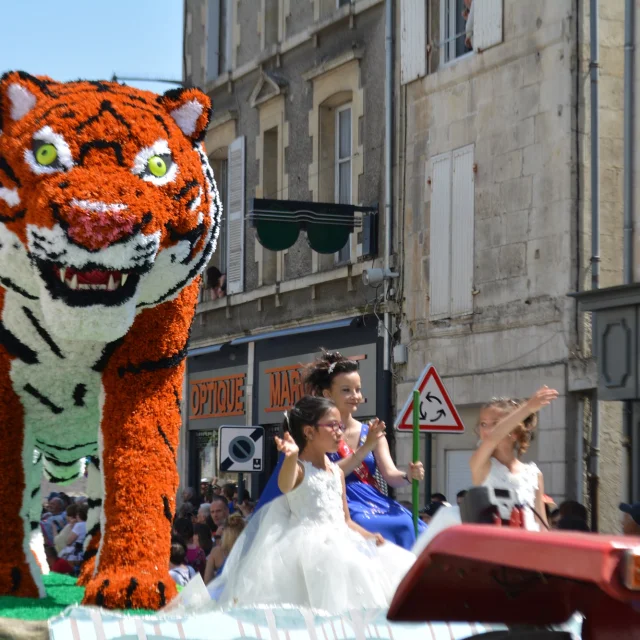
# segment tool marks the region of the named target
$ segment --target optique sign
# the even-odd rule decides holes
[[[238,416],[245,415],[245,386],[246,372],[224,376],[190,381],[189,396],[189,420]]]

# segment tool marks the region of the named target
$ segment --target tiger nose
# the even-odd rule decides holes
[[[67,224],[66,231],[72,241],[90,251],[96,251],[107,247],[133,234],[135,227],[135,217],[127,214],[127,206],[123,204],[114,204],[96,201],[74,199],[65,210],[60,212],[61,216]]]

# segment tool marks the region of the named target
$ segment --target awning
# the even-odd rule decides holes
[[[350,318],[312,325],[301,326],[288,329],[278,330],[266,333],[249,336],[244,336],[236,339],[230,342],[231,347],[251,342],[254,342],[273,338],[286,337],[294,335],[341,328],[350,326],[355,318]]]

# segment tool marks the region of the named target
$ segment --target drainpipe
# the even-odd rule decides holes
[[[392,227],[393,187],[393,126],[394,122],[393,111],[394,63],[394,40],[393,36],[394,14],[394,0],[385,0],[385,42],[386,52],[385,75],[385,198],[384,225],[384,269],[389,271],[392,246]],[[388,311],[384,314],[383,359],[383,391],[386,402],[386,423],[391,425],[391,393],[392,389],[391,380],[391,315]],[[385,279],[384,291],[386,302],[391,284],[390,279]]]
[[[634,143],[633,139],[634,119],[634,98],[633,85],[635,40],[634,35],[634,0],[625,0],[625,56],[624,79],[624,230],[624,284],[631,284],[634,279],[633,272],[634,256],[633,237],[634,233],[633,224],[633,157]],[[629,454],[629,499],[633,502],[637,493],[636,481],[638,472],[635,451],[638,445],[638,434],[634,433],[633,418],[633,407],[631,402],[627,401],[624,405],[624,431],[629,443],[627,450]]]
[[[591,240],[592,244],[591,253],[591,260],[592,290],[599,290],[600,260],[600,176],[599,104],[599,25],[598,0],[590,0],[590,62],[591,94],[591,197],[592,201]],[[592,409],[592,421],[589,488],[591,504],[591,528],[593,532],[598,532],[599,491],[600,469],[600,426],[601,412],[596,390],[593,396]],[[592,317],[592,335],[593,355],[597,357],[597,337],[595,313]]]

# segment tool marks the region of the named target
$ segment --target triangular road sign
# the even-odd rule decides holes
[[[429,363],[424,370],[413,389],[420,392],[420,431],[435,433],[463,433],[465,429],[461,419],[434,366]],[[404,406],[396,421],[395,426],[399,431],[411,431],[413,427],[413,391]]]

